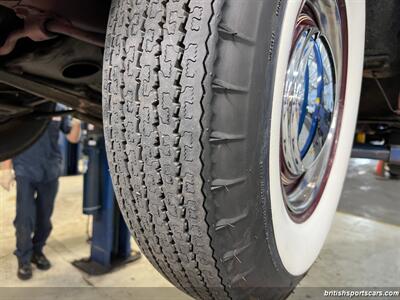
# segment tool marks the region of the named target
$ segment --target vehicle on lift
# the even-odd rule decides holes
[[[93,124],[103,125],[110,170],[120,208],[140,248],[157,270],[177,287],[197,299],[254,298],[282,299],[288,296],[316,259],[330,227],[338,202],[350,156],[381,159],[393,164],[399,164],[400,126],[399,90],[400,52],[400,1],[304,0],[292,1],[270,0],[239,1],[209,0],[34,0],[0,1],[0,160],[10,158],[32,144],[46,127],[49,119],[56,114],[70,113]],[[60,102],[72,109],[64,112],[53,112],[54,102]]]

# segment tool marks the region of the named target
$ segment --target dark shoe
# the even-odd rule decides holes
[[[17,275],[20,280],[29,280],[32,276],[32,267],[30,263],[19,263]]]
[[[46,270],[50,269],[51,265],[51,264],[48,259],[47,259],[43,253],[34,253],[32,256],[31,262],[36,265],[37,268],[41,270]]]

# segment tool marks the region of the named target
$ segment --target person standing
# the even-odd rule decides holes
[[[16,233],[16,249],[14,253],[18,260],[18,268],[17,275],[22,281],[32,278],[32,263],[42,270],[48,270],[52,265],[43,253],[43,249],[52,229],[51,218],[58,189],[61,172],[62,156],[58,143],[60,130],[64,133],[68,141],[72,143],[78,143],[80,139],[81,125],[79,120],[68,117],[54,117],[41,137],[29,148],[11,160],[3,162],[2,173],[0,183],[6,190],[10,189],[15,179],[17,192],[16,215],[14,222]]]

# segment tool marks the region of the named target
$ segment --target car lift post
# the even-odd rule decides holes
[[[114,269],[127,263],[132,262],[140,258],[140,252],[131,252],[130,239],[130,233],[117,206],[108,167],[104,142],[104,137],[100,134],[90,134],[85,144],[84,151],[88,157],[88,162],[87,171],[84,176],[84,202],[83,213],[89,215],[93,215],[93,222],[91,244],[91,253],[89,258],[81,259],[73,262],[72,264],[81,270],[91,275],[101,275],[109,272]]]
[[[71,144],[64,135],[60,135],[59,140],[59,146],[61,150],[63,158],[62,167],[62,176],[69,176],[78,175],[79,173],[78,168],[78,164],[80,152],[80,144]]]

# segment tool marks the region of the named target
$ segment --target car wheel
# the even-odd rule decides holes
[[[140,248],[154,266],[174,285],[197,299],[254,298],[282,299],[286,297],[315,261],[327,234],[338,202],[350,154],[356,123],[363,63],[365,8],[363,1],[325,0],[288,1],[152,0],[113,0],[109,19],[104,66],[104,129],[110,169],[120,207]]]

